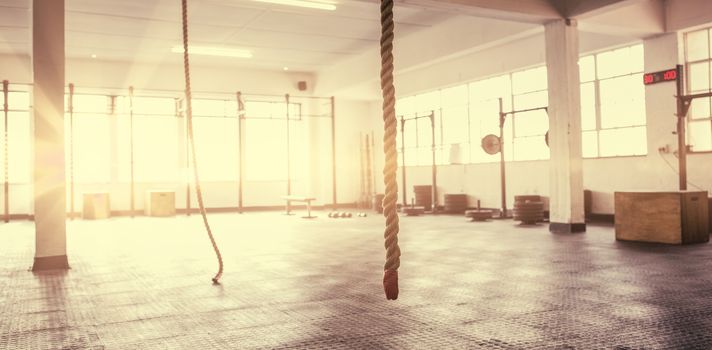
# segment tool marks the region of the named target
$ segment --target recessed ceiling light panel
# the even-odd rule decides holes
[[[336,3],[332,1],[310,0],[252,0],[258,2],[275,4],[291,6],[332,11],[336,10]]]

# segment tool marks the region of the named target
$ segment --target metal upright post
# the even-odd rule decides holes
[[[237,104],[238,108],[237,112],[238,134],[237,138],[239,151],[238,156],[238,174],[239,178],[238,185],[238,210],[240,214],[243,210],[243,191],[244,167],[243,138],[243,116],[245,112],[245,107],[242,98],[241,92],[237,92]]]
[[[686,132],[686,109],[682,97],[684,94],[683,69],[682,65],[676,65],[677,77],[676,83],[677,91],[676,99],[677,103],[677,125],[678,147],[679,173],[679,189],[682,191],[687,190],[687,155]]]
[[[189,132],[187,128],[187,119],[183,119],[185,122],[183,126],[185,127],[185,131],[184,135],[185,139],[185,160],[186,172],[185,176],[186,186],[185,185],[186,193],[186,215],[189,216],[191,215],[191,193],[190,168],[190,151],[189,136]],[[176,98],[176,114],[179,118],[183,118],[182,107],[180,99]]]
[[[503,99],[499,97],[499,124],[500,162],[500,170],[501,192],[501,199],[502,211],[499,218],[506,218],[507,216],[506,184],[505,159],[504,154],[504,126],[506,118],[506,115],[503,109]]]
[[[331,139],[332,161],[332,204],[333,210],[337,210],[337,166],[336,162],[337,158],[336,154],[335,115],[335,98],[333,95],[330,99],[331,105]]]
[[[402,144],[401,149],[402,171],[402,192],[403,207],[405,208],[408,204],[407,200],[406,185],[406,169],[405,146],[405,138],[404,134],[405,128],[405,117],[401,115],[401,136]]]
[[[4,187],[5,187],[4,208],[3,221],[10,222],[10,184],[8,166],[9,167],[7,145],[8,147],[7,137],[8,133],[7,130],[8,124],[7,117],[9,109],[8,104],[8,98],[10,91],[10,82],[6,80],[2,80],[3,109],[4,119],[3,119],[5,127],[3,130],[4,134],[3,142],[5,146],[3,150],[4,178],[5,182]]]
[[[287,196],[291,196],[291,161],[290,138],[290,95],[286,93],[285,97],[286,107],[286,134],[287,168]],[[291,215],[290,201],[288,199],[286,202],[286,214]]]
[[[437,178],[436,152],[435,131],[435,114],[432,110],[430,115],[431,127],[431,131],[432,163],[431,168],[432,166],[432,210],[434,214],[437,211],[438,203]]]
[[[9,154],[8,149],[8,132],[9,92],[9,81],[4,79],[2,83],[3,89],[3,94],[4,128],[4,140],[3,138],[4,146],[3,162],[4,166],[4,221],[5,223],[9,222],[9,172],[8,168],[9,164],[8,158]]]
[[[133,86],[129,86],[129,117],[130,151],[130,216],[133,218],[135,214],[135,187],[134,164],[134,113],[133,106],[134,90]]]

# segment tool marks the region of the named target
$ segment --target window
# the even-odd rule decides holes
[[[245,125],[246,133],[245,146],[246,178],[251,181],[281,181],[286,180],[287,170],[287,159],[286,126],[285,119],[245,119]]]
[[[70,175],[73,174],[73,180],[77,183],[107,183],[111,181],[111,135],[109,115],[109,97],[101,95],[73,95],[73,124],[68,113],[65,114],[65,161],[67,165],[67,181],[71,181]],[[70,151],[73,156],[70,164]]]
[[[237,181],[239,177],[239,166],[238,121],[236,117],[236,103],[232,101],[200,99],[193,99],[193,122],[197,156],[201,180],[208,181]]]
[[[434,120],[436,152],[436,163],[443,164],[442,149],[442,133],[441,129],[442,123],[441,119],[440,90],[418,95],[398,100],[396,104],[396,112],[398,119],[398,129],[397,144],[398,152],[402,152],[403,137],[405,137],[405,154],[398,159],[402,163],[404,155],[407,166],[424,165],[432,165],[433,125],[432,127],[430,118],[426,117],[434,112]],[[401,135],[401,117],[405,117],[405,131]]]
[[[467,85],[461,85],[454,87],[441,90],[441,118],[442,148],[443,156],[448,156],[439,163],[450,164],[455,164],[464,162],[469,160],[469,107],[469,93]]]
[[[176,102],[175,98],[151,97],[135,97],[133,103],[134,114],[133,121],[133,143],[134,179],[138,182],[178,182],[179,165],[178,125],[181,121],[176,116]],[[126,182],[130,181],[131,161],[131,134],[128,98],[123,97],[120,105],[121,110],[118,116],[117,128],[118,142],[119,180]]]
[[[685,45],[687,78],[687,89],[690,94],[710,92],[712,90],[711,82],[712,78],[711,74],[712,56],[711,50],[712,44],[712,29],[704,29],[685,34]],[[694,99],[688,114],[688,143],[691,147],[692,151],[712,151],[712,98],[708,98]]]
[[[579,58],[581,85],[581,107],[582,155],[587,158],[638,155],[647,155],[646,117],[645,108],[645,88],[642,83],[643,65],[643,45],[635,45]]]
[[[499,136],[499,109],[506,111],[536,109],[531,111],[507,115],[503,130],[505,161],[548,160],[551,154],[545,142],[545,135],[549,128],[548,110],[538,108],[548,107],[548,80],[546,66],[541,66],[452,87],[397,99],[396,112],[397,116],[422,116],[434,109],[436,115],[435,126],[436,164],[452,164],[460,161],[474,163],[499,162],[499,155],[488,155],[481,149],[481,139],[490,133]],[[636,155],[647,154],[645,99],[645,89],[642,80],[644,58],[642,45],[633,45],[580,58],[582,151],[585,158]],[[406,122],[404,133],[398,135],[399,164],[403,164],[403,156],[407,166],[428,165],[432,162],[430,125],[428,118],[414,122]],[[703,137],[702,131],[712,130],[710,112],[712,108],[709,101],[698,105],[694,113],[704,117],[704,124],[691,126],[690,137],[701,140],[697,143],[712,146],[712,132]],[[709,44],[705,44],[707,75],[697,83],[709,90],[710,72]],[[445,157],[457,153],[461,157]],[[710,40],[707,32],[704,40]]]
[[[528,112],[513,114],[507,117],[507,123],[511,123],[513,135],[512,144],[512,156],[514,160],[536,160],[549,158],[549,150],[546,144],[544,136],[549,128],[549,120],[546,110],[535,110]],[[546,66],[523,71],[512,74],[513,110],[520,110],[535,109],[548,106],[547,77]]]
[[[481,146],[481,139],[488,134],[493,134],[499,136],[499,123],[500,99],[505,110],[511,110],[512,102],[511,76],[508,74],[469,84],[470,114],[470,156],[471,162],[478,163],[499,161],[500,157],[497,155],[490,155],[484,152]],[[505,160],[512,160],[512,152],[508,151],[512,149],[512,123],[505,123],[505,127],[503,131],[504,137]]]
[[[18,184],[26,184],[31,182],[32,156],[32,136],[30,114],[29,110],[30,106],[30,101],[29,86],[17,85],[10,85],[8,96],[8,128],[7,132],[8,138],[8,182]],[[4,152],[4,139],[0,143],[0,152]],[[4,162],[0,162],[0,171],[4,174]],[[4,128],[4,122],[0,124],[0,128]],[[1,130],[4,136],[5,129]]]

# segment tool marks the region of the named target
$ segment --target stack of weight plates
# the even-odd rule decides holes
[[[468,202],[468,198],[466,194],[444,194],[444,209],[446,213],[457,214],[463,214],[467,210]]]
[[[427,211],[431,210],[432,206],[432,186],[428,185],[422,186],[414,186],[415,198],[415,206],[419,207],[423,207]]]
[[[378,213],[383,213],[383,205],[382,203],[385,196],[384,194],[377,194],[374,196],[373,203],[373,210],[377,212]]]
[[[544,205],[539,195],[521,195],[519,196],[515,196],[514,211],[514,220],[519,221],[523,224],[530,225],[543,221],[544,217]]]

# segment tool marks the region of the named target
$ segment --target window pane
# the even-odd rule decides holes
[[[237,119],[226,118],[196,117],[193,121],[194,125],[194,133],[199,163],[198,162],[201,179],[207,181],[237,181],[238,175],[239,148],[237,130]]]
[[[515,138],[530,136],[543,135],[549,130],[549,124],[548,115],[543,111],[533,111],[535,112],[520,113],[515,115],[513,118],[515,126]]]
[[[443,134],[443,144],[455,144],[468,142],[468,109],[466,105],[460,107],[444,108],[442,112]]]
[[[396,107],[396,112],[398,116],[409,116],[415,113],[415,100],[413,96],[409,97],[397,99],[395,109]]]
[[[10,183],[31,183],[32,154],[31,151],[32,133],[30,125],[30,116],[28,112],[8,112],[8,174]],[[0,161],[0,170],[4,175],[4,163]],[[0,152],[4,152],[4,142],[0,142]],[[4,125],[0,124],[0,128],[4,128]]]
[[[490,99],[492,100],[474,102],[471,104],[470,115],[470,136],[472,144],[472,150],[473,154],[478,154],[479,151],[477,150],[480,146],[480,141],[485,135],[490,134],[499,135],[499,101]]]
[[[591,158],[598,157],[598,131],[587,131],[582,133],[582,153],[583,157],[587,158]]]
[[[412,148],[417,147],[417,130],[416,123],[412,121],[408,121],[405,125],[403,133],[405,144],[404,146],[407,148]],[[400,126],[400,121],[399,124]]]
[[[512,74],[512,90],[513,94],[521,94],[534,91],[547,90],[547,74],[546,67],[539,67],[537,68],[523,71]]]
[[[709,58],[709,47],[708,30],[703,30],[692,32],[686,34],[686,45],[687,61],[694,61],[701,60]]]
[[[432,164],[432,150],[431,148],[419,147],[421,148],[417,148],[417,165],[423,166],[427,166]]]
[[[549,159],[549,149],[546,144],[543,136],[535,136],[533,137],[519,137],[514,139],[513,146],[514,160],[532,160]]]
[[[597,68],[598,78],[603,79],[628,74],[632,72],[642,72],[643,62],[642,46],[638,45],[633,47],[627,47],[602,53],[597,55]]]
[[[159,115],[174,116],[176,111],[176,100],[172,98],[146,97],[134,97],[133,102],[133,108],[134,114]]]
[[[74,181],[80,183],[108,183],[111,179],[111,158],[110,125],[108,115],[93,115],[81,114],[74,116],[74,129],[73,141],[74,145],[73,150]],[[65,157],[68,168],[70,159],[69,157],[70,143],[69,118],[65,119],[66,135],[65,139],[67,150]],[[70,180],[68,175],[67,180]]]
[[[689,78],[690,84],[690,88],[691,92],[707,91],[710,90],[710,69],[709,71],[710,63],[708,62],[700,62],[702,63],[690,64],[689,67],[690,76]]]
[[[192,103],[193,113],[194,116],[224,116],[227,114],[225,101],[221,100],[201,99],[193,99]]]
[[[633,128],[626,128],[603,130],[600,131],[600,156],[606,157],[611,156],[644,155],[647,153],[647,143],[645,127],[635,127]]]
[[[260,120],[253,119],[245,121],[245,148],[246,176],[248,180],[255,181],[265,181],[286,180],[287,164],[286,153],[286,121],[282,120]]]
[[[515,137],[540,135],[544,135],[549,128],[548,115],[543,109],[538,111],[534,111],[514,114],[509,116],[514,126]],[[547,91],[541,91],[522,95],[514,96],[514,110],[522,110],[542,107],[546,107],[548,103],[548,95]]]
[[[582,130],[596,130],[596,119],[595,90],[595,86],[593,82],[590,83],[585,83],[581,85],[581,115],[582,125],[581,123]]]
[[[477,101],[481,101],[485,100],[494,99],[501,97],[506,97],[505,100],[508,100],[511,95],[511,81],[509,75],[504,75],[472,83],[469,85],[470,95],[470,103]]]
[[[271,103],[262,101],[245,101],[245,113],[246,117],[253,118],[271,118]]]
[[[74,112],[83,113],[107,113],[109,109],[109,100],[107,96],[97,95],[73,95],[73,104]],[[69,95],[65,95],[67,100],[65,108],[66,108],[68,112],[69,105]]]
[[[691,145],[693,151],[708,151],[712,150],[712,126],[710,121],[701,121],[697,122],[689,122],[689,142]]]
[[[30,96],[28,92],[12,92],[12,91],[8,93],[8,109],[17,111],[19,110],[23,111],[25,110],[29,110],[30,102]]]
[[[462,85],[450,88],[441,90],[441,108],[454,107],[462,107],[468,105],[468,92],[467,85]]]
[[[418,147],[431,146],[432,144],[432,139],[431,122],[430,118],[422,118],[416,120],[417,124],[417,143]],[[406,123],[413,123],[412,121]]]
[[[594,56],[590,55],[592,56],[587,56],[579,58],[580,81],[583,82],[589,82],[595,80],[595,65]]]
[[[418,164],[417,159],[417,149],[415,148],[406,148],[404,157],[405,157],[406,166],[414,166]]]
[[[638,75],[629,75],[600,81],[601,107],[601,128],[612,128],[645,124],[645,113],[644,86],[637,81]]]
[[[416,108],[415,112],[420,115],[428,113],[434,110],[438,110],[440,107],[440,91],[434,91],[428,93],[417,95],[415,97]]]
[[[178,163],[177,118],[139,115],[134,115],[134,172],[135,180],[141,182],[178,181]],[[130,180],[130,118],[126,116],[119,116],[118,123],[118,142],[119,172],[119,179],[126,182]]]
[[[270,117],[274,118],[278,118],[286,119],[287,111],[287,107],[286,103],[276,102],[271,102],[270,105]]]
[[[464,164],[468,162],[470,158],[469,155],[469,144],[465,143],[460,144],[454,144],[444,147],[444,155],[448,158],[444,160],[448,163],[445,164]]]
[[[693,119],[704,119],[709,118],[712,116],[710,113],[710,108],[711,98],[701,98],[699,99],[694,99],[691,104],[689,112],[689,116]]]

